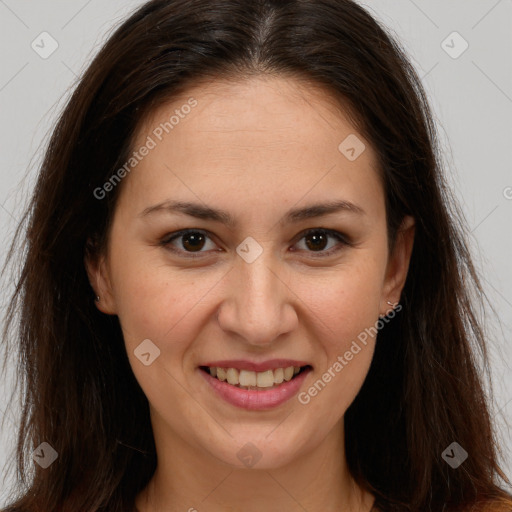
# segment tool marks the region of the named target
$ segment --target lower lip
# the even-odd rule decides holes
[[[217,394],[227,402],[235,406],[249,410],[259,410],[270,409],[278,406],[295,396],[299,390],[305,378],[312,369],[308,367],[294,378],[289,381],[285,382],[274,388],[266,390],[244,390],[230,384],[225,381],[221,381],[200,369],[197,369],[203,376]]]

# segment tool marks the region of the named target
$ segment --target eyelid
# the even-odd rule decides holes
[[[305,230],[298,234],[295,240],[294,244],[306,237],[308,235],[314,233],[321,233],[336,239],[338,242],[337,246],[335,246],[326,251],[304,251],[313,255],[314,258],[318,258],[327,257],[332,255],[338,252],[345,246],[351,247],[353,244],[350,238],[346,235],[336,230],[332,229],[319,227],[309,228]]]
[[[200,251],[196,253],[175,249],[171,244],[171,242],[185,235],[192,233],[198,233],[202,234],[211,239],[216,237],[211,233],[207,230],[197,228],[189,228],[181,230],[168,234],[160,242],[160,244],[174,253],[181,255],[185,255],[184,258],[202,258],[207,251]]]
[[[350,238],[345,234],[333,229],[317,227],[315,228],[309,228],[299,233],[294,239],[294,245],[304,238],[308,235],[314,233],[321,233],[336,239],[339,242],[338,245],[326,251],[304,251],[313,255],[313,258],[320,258],[329,256],[341,250],[344,245],[350,247],[354,245]],[[207,230],[196,228],[188,228],[168,234],[160,240],[160,244],[175,253],[182,255],[186,258],[201,258],[210,251],[189,252],[173,248],[171,244],[174,240],[191,233],[200,233],[211,239],[216,237]],[[292,251],[296,253],[301,251]],[[214,251],[219,252],[220,250]]]

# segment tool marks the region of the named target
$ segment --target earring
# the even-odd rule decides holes
[[[391,301],[386,301],[388,305],[392,306],[393,309],[398,305],[390,302]],[[378,316],[380,317],[378,318],[382,319],[386,317],[387,315],[387,313],[385,313]]]
[[[97,301],[95,302],[99,302],[100,300],[100,296],[96,296],[95,300]]]

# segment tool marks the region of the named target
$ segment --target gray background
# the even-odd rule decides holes
[[[402,42],[424,83],[436,117],[449,179],[465,213],[476,264],[483,277],[483,284],[497,311],[497,317],[488,316],[489,342],[495,397],[493,411],[503,452],[503,463],[508,477],[512,476],[512,442],[510,426],[512,417],[512,349],[510,345],[512,326],[512,231],[512,157],[512,0],[373,0],[361,2]],[[113,27],[141,2],[133,0],[72,0],[0,0],[0,142],[0,236],[3,241],[0,255],[3,261],[7,244],[34,183],[34,178],[49,132],[78,77]],[[13,368],[11,364],[9,374],[0,383],[0,413],[7,416],[4,429],[0,433],[0,481],[1,490],[11,483],[15,427],[19,411],[17,404],[7,409],[6,398],[11,390]],[[41,51],[51,48],[49,39],[41,32],[48,32],[58,44],[57,50],[44,60],[31,46],[34,40]],[[3,310],[11,290],[9,282],[3,282],[1,298]],[[469,44],[468,49],[458,57],[464,43],[458,36],[450,36],[455,30]],[[0,507],[6,495],[0,490]]]

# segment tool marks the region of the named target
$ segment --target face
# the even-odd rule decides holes
[[[407,217],[393,253],[388,255],[385,200],[374,152],[326,92],[287,78],[252,78],[246,81],[217,81],[188,90],[187,94],[155,110],[139,131],[133,148],[140,156],[123,180],[106,251],[101,257],[86,263],[91,282],[101,299],[97,306],[106,314],[118,314],[131,367],[150,404],[153,428],[171,443],[182,443],[202,454],[241,468],[243,457],[259,458],[259,468],[273,468],[291,462],[325,443],[343,428],[343,415],[364,383],[374,351],[376,321],[400,299],[412,247],[413,223]]]

